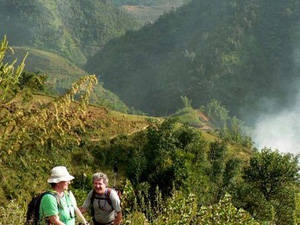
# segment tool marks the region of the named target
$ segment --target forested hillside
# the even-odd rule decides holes
[[[22,59],[26,54],[26,64],[24,70],[30,72],[32,77],[34,73],[45,76],[46,82],[46,88],[49,94],[55,95],[64,93],[71,88],[72,84],[83,76],[88,74],[78,66],[66,59],[56,54],[38,49],[33,48],[19,47],[15,47],[14,51],[8,52],[6,58],[5,57],[6,62],[11,62],[16,59]],[[104,89],[102,83],[100,82],[94,85],[95,86],[91,95],[91,103],[108,107],[111,109],[123,112],[129,112],[128,107],[113,93],[108,90]]]
[[[175,5],[179,5],[185,2],[190,1],[188,0],[113,0],[114,3],[118,5],[138,5],[149,6],[166,5],[170,5],[174,4]]]
[[[248,115],[252,115],[252,120],[259,111],[262,104],[266,107],[265,100],[272,100],[274,105],[288,105],[292,100],[290,94],[297,91],[294,85],[299,77],[299,69],[296,65],[295,57],[298,53],[299,9],[299,2],[294,0],[283,1],[257,0],[250,1],[194,0],[189,4],[175,11],[163,16],[154,24],[149,24],[141,30],[128,32],[125,36],[112,40],[99,52],[89,60],[85,68],[90,72],[98,75],[104,82],[104,86],[120,96],[123,101],[129,105],[153,115],[167,115],[177,110],[180,103],[180,96],[186,96],[195,108],[205,105],[213,99],[219,100],[232,112],[246,121]]]
[[[155,21],[162,15],[177,8],[178,8],[184,4],[188,3],[190,0],[113,0],[114,4],[115,4],[125,10],[125,11],[133,16],[142,25],[149,23],[153,23]]]
[[[24,224],[26,206],[32,196],[48,188],[47,180],[51,167],[64,164],[75,178],[71,188],[80,206],[91,188],[91,177],[93,173],[100,170],[106,172],[110,178],[110,185],[121,189],[123,221],[132,225],[172,225],[176,224],[205,225],[225,224],[240,225],[257,225],[261,224],[294,225],[300,223],[299,192],[299,171],[298,158],[290,154],[284,154],[264,148],[258,151],[253,147],[251,142],[244,142],[245,138],[237,125],[232,128],[211,130],[196,129],[173,118],[163,118],[121,114],[102,107],[89,106],[89,99],[97,80],[93,74],[79,78],[66,93],[55,98],[45,95],[45,79],[39,74],[29,74],[23,71],[26,61],[25,57],[18,65],[3,62],[9,48],[7,40],[3,39],[0,45],[0,174],[1,179],[0,190],[0,224],[15,225]],[[211,104],[209,118],[205,118],[217,124],[218,120],[212,120],[211,114],[224,114],[224,110],[217,104]],[[186,107],[189,107],[187,99],[183,98]]]
[[[18,46],[32,46],[44,50],[54,52],[62,56],[79,65],[83,65],[88,57],[91,56],[98,50],[109,40],[122,35],[128,30],[137,28],[137,24],[134,18],[107,1],[100,1],[88,0],[84,1],[78,0],[64,1],[52,1],[44,0],[40,1],[24,0],[20,1],[4,0],[0,0],[0,37],[7,35],[11,45]]]
[[[149,23],[139,31],[135,28],[140,27],[132,17],[118,8],[121,4],[154,5],[170,4],[172,0],[53,0],[0,0],[0,33],[3,37],[0,45],[0,224],[13,225],[24,224],[26,206],[32,196],[49,188],[47,181],[51,167],[65,165],[75,178],[70,186],[80,206],[90,189],[92,174],[98,171],[106,172],[110,179],[109,185],[121,190],[123,225],[214,225],[218,224],[247,225],[295,225],[300,223],[300,177],[299,156],[267,148],[257,149],[250,137],[245,134],[240,120],[234,114],[243,119],[250,114],[255,116],[260,110],[260,104],[272,99],[275,105],[289,105],[293,100],[289,94],[296,92],[300,67],[300,34],[299,30],[300,4],[298,0],[275,1],[267,0],[193,0],[188,4],[160,17],[155,23]],[[124,112],[133,106],[152,116],[128,114],[110,110],[114,108]],[[297,129],[297,113],[291,119]],[[54,93],[49,91],[54,87],[60,91]],[[102,106],[90,104],[94,100]]]

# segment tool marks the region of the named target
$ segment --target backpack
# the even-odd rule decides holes
[[[56,197],[57,200],[57,195],[54,193],[49,191],[45,191],[32,198],[27,207],[26,218],[26,220],[25,225],[39,225],[39,211],[41,200],[45,194],[50,194]]]
[[[104,197],[100,197],[96,196],[96,192],[93,190],[90,201],[91,205],[90,210],[92,219],[93,217],[94,219],[94,210],[93,203],[95,199],[106,200],[111,207],[113,211],[112,201],[111,203],[110,194],[112,189],[111,188],[107,188],[105,194],[105,196]],[[121,192],[118,190],[114,189],[117,193],[120,199],[121,195]]]

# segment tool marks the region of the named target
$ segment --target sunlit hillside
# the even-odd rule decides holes
[[[248,1],[194,0],[189,3],[169,13],[162,16],[152,24],[148,24],[138,31],[129,31],[125,35],[106,44],[103,49],[88,60],[85,69],[91,73],[99,74],[104,79],[104,86],[114,92],[127,104],[152,115],[169,115],[178,110],[182,96],[188,97],[196,109],[216,98],[223,103],[232,114],[250,123],[254,121],[260,113],[290,106],[297,97],[299,75],[296,61],[299,49],[298,41],[300,14],[299,2],[293,0],[272,2],[267,0],[261,1]]]
[[[92,174],[96,171],[104,171],[112,180],[109,185],[119,189],[121,194],[123,221],[132,221],[132,225],[146,224],[161,225],[174,225],[174,221],[184,221],[184,224],[234,224],[257,225],[273,221],[277,225],[298,223],[299,206],[294,201],[298,199],[299,175],[298,159],[290,154],[284,154],[268,149],[256,151],[250,139],[243,134],[239,120],[229,117],[226,109],[217,100],[202,109],[208,114],[192,109],[190,100],[186,97],[182,97],[183,108],[172,116],[164,118],[132,115],[116,112],[104,107],[90,105],[89,100],[97,81],[96,75],[84,75],[73,83],[71,88],[61,95],[50,96],[45,92],[47,84],[44,76],[38,73],[23,71],[26,59],[16,66],[15,61],[3,62],[9,48],[5,37],[0,45],[0,137],[0,176],[2,181],[0,187],[0,215],[0,224],[9,224],[20,225],[25,223],[26,205],[34,195],[50,188],[46,182],[51,168],[58,165],[65,165],[75,178],[70,186],[80,205],[91,188]]]
[[[26,61],[24,70],[47,75],[47,88],[51,93],[55,95],[64,93],[71,88],[72,84],[76,81],[81,77],[88,74],[78,66],[66,59],[54,53],[49,52],[34,48],[28,47],[13,47],[14,51],[7,54],[6,60],[11,61],[17,59],[18,64],[27,54]],[[94,90],[91,97],[91,103],[100,105],[108,107],[112,109],[124,112],[128,112],[128,107],[113,93],[108,90],[104,89],[100,79],[99,82],[95,85]]]
[[[122,3],[121,8],[130,14],[139,21],[139,23],[143,24],[154,23],[160,16],[178,8],[187,3],[190,0],[177,0],[169,1],[171,0],[167,0],[163,1],[155,1],[152,3],[148,3],[148,5],[146,0],[145,3],[140,2],[139,4],[123,4]]]
[[[79,65],[83,65],[86,61],[88,57],[92,56],[98,50],[102,48],[105,43],[114,38],[123,35],[127,30],[131,30],[137,28],[137,23],[134,18],[107,1],[99,1],[89,0],[53,1],[43,0],[39,1],[25,0],[20,1],[0,0],[0,37],[6,34],[9,39],[11,44],[15,46],[29,46],[56,53]]]

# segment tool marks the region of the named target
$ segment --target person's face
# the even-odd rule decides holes
[[[105,190],[106,186],[103,179],[101,178],[99,179],[95,179],[93,182],[94,190],[97,192],[95,193],[104,194],[105,192]]]
[[[70,181],[62,181],[57,184],[60,190],[64,190],[62,191],[68,190],[68,187],[70,183]]]

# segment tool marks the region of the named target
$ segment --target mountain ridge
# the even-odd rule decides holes
[[[133,17],[111,4],[100,1],[87,0],[83,3],[81,0],[63,1],[49,1],[45,0],[39,1],[29,1],[31,0],[18,1],[2,0],[0,3],[0,26],[5,29],[1,29],[0,34],[2,36],[6,35],[10,41],[11,45],[18,46],[30,46],[57,53],[80,65],[84,64],[88,57],[92,55],[103,46],[103,44],[112,38],[122,35],[129,29],[137,29],[137,24]]]
[[[11,62],[15,59],[17,59],[17,63],[21,59],[27,54],[24,70],[28,72],[32,72],[47,75],[46,85],[51,94],[57,95],[65,93],[70,87],[71,89],[72,84],[82,77],[88,74],[88,73],[70,61],[54,53],[45,51],[40,49],[36,49],[31,47],[21,47],[13,46],[13,52],[8,53],[6,56],[6,61]],[[105,89],[100,80],[100,82],[95,85],[94,90],[91,96],[91,103],[108,107],[112,109],[117,110],[123,112],[129,112],[129,108],[115,94]]]
[[[85,67],[87,71],[97,74],[101,74],[105,87],[117,94],[128,105],[153,115],[168,115],[176,111],[180,102],[180,96],[186,96],[192,100],[193,107],[197,108],[206,104],[213,99],[219,100],[235,115],[244,120],[250,121],[254,119],[261,106],[263,99],[273,100],[279,106],[286,106],[291,93],[289,89],[296,88],[290,86],[298,76],[292,58],[293,54],[292,47],[296,39],[290,39],[294,36],[299,18],[299,4],[292,5],[293,0],[272,4],[266,0],[262,2],[252,1],[244,4],[239,1],[234,1],[230,3],[216,0],[212,1],[201,0],[192,2],[175,11],[162,16],[153,24],[148,24],[140,30],[128,32],[123,36],[107,43],[101,51],[89,59]]]

